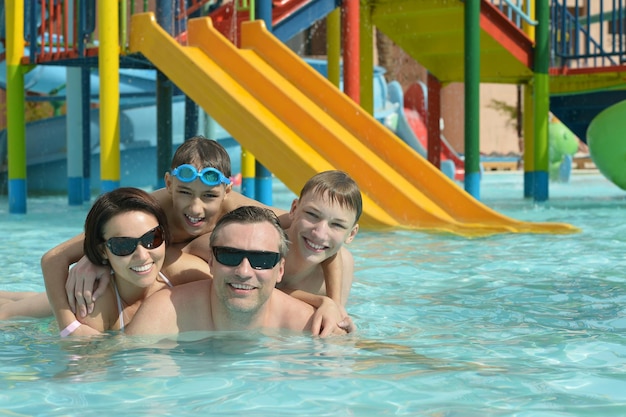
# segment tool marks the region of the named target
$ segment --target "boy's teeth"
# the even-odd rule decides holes
[[[309,240],[307,240],[308,245],[317,250],[321,250],[325,247],[322,245],[318,245],[314,243]]]
[[[190,222],[195,223],[199,222],[204,218],[200,217],[195,217],[187,216],[190,221]]]

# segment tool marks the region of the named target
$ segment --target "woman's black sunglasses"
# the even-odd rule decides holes
[[[163,230],[160,225],[145,233],[145,234],[138,238],[124,237],[113,237],[106,240],[105,244],[114,255],[119,256],[126,256],[132,254],[140,243],[144,248],[151,250],[159,247],[164,241],[164,235]]]
[[[215,259],[221,264],[232,267],[240,265],[244,258],[247,258],[252,268],[259,270],[270,269],[274,267],[280,261],[281,256],[278,252],[260,251],[251,251],[221,246],[216,246],[212,248]]]

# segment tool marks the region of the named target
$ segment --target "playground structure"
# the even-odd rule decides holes
[[[118,44],[100,36],[99,45],[101,75],[107,73],[106,79],[113,85],[120,84],[112,81],[111,71],[115,66],[103,69],[103,61],[111,62],[111,52],[106,45],[113,45],[116,62],[126,65],[130,62],[148,67],[155,65],[191,98],[200,95],[197,86],[182,87],[188,78],[206,85],[205,94],[210,91],[224,102],[239,106],[234,114],[214,115],[218,110],[213,103],[202,103],[203,107],[222,125],[244,146],[269,167],[273,159],[292,162],[270,166],[271,170],[293,190],[298,190],[307,176],[319,170],[334,167],[344,169],[353,175],[364,167],[362,177],[357,178],[366,196],[366,212],[364,223],[372,227],[405,227],[444,230],[462,234],[485,234],[502,231],[570,231],[574,229],[559,225],[553,228],[549,225],[529,225],[507,219],[488,210],[462,190],[439,171],[441,150],[440,136],[429,131],[428,151],[429,163],[409,147],[392,135],[362,109],[371,112],[373,107],[372,74],[367,69],[373,58],[367,54],[368,29],[374,24],[389,35],[394,33],[394,27],[407,27],[397,24],[404,16],[397,11],[417,13],[417,8],[433,10],[438,6],[431,2],[399,2],[371,1],[359,14],[354,2],[344,2],[345,16],[361,16],[361,31],[346,17],[343,24],[355,30],[351,34],[360,33],[362,66],[360,76],[354,77],[354,57],[360,54],[350,43],[356,36],[344,37],[344,91],[355,101],[360,101],[362,108],[349,101],[323,79],[312,75],[310,69],[301,65],[301,60],[294,56],[276,61],[270,59],[273,55],[284,52],[279,43],[274,43],[275,38],[253,25],[246,25],[260,40],[260,44],[254,44],[253,37],[246,38],[243,28],[236,38],[241,42],[241,50],[230,43],[224,43],[217,30],[210,29],[210,21],[189,21],[189,30],[186,34],[189,47],[178,43],[181,38],[159,28],[168,19],[156,19],[161,25],[149,24],[147,15],[133,17],[130,21],[131,40],[129,53],[124,52],[120,59]],[[486,43],[493,57],[495,47],[498,53],[506,53],[506,60],[499,60],[501,81],[526,81],[535,76],[528,59],[533,51],[531,42],[516,42],[526,48],[510,48],[510,42],[498,46],[492,38]],[[450,3],[444,11],[454,25],[464,13],[481,24],[470,25],[472,30],[483,30],[479,41],[485,45],[485,35],[493,36],[493,30],[503,31],[502,27],[493,28],[495,20],[502,26],[503,15],[491,2],[468,2],[456,4]],[[294,106],[293,97],[299,97],[296,101],[306,103],[300,116],[304,118],[313,110],[320,108],[315,115],[324,118],[334,107],[337,114],[356,113],[361,118],[349,118],[345,121],[334,115],[321,126],[315,124],[302,126],[288,121],[291,114],[281,112],[280,103],[268,97],[262,87],[256,91],[258,80],[263,85],[276,85],[275,95],[283,93],[283,98]],[[332,143],[342,151],[327,148],[328,144],[314,142],[314,138],[303,139],[311,128],[317,133],[332,130],[328,125],[344,133],[342,129],[355,130],[348,132],[348,139],[334,138]],[[103,128],[109,128],[105,114],[115,113],[119,95],[111,92],[101,85],[101,105],[100,120]],[[478,170],[474,163],[478,159],[471,152],[476,149],[476,143],[466,143],[466,190],[471,194]],[[429,82],[429,100],[436,100],[437,85],[459,76],[442,71],[433,63],[433,74],[441,72]],[[547,168],[539,167],[544,162],[540,159],[524,166],[536,169],[527,173],[536,179],[533,183],[537,189],[547,175]],[[160,56],[161,52],[156,45],[168,45],[162,48],[186,61],[184,68],[172,67],[172,62]],[[107,161],[101,165],[106,172],[114,186],[119,182],[119,168],[115,177],[115,169],[120,161]],[[329,79],[338,73],[338,55],[331,53],[333,42],[329,40]],[[247,140],[244,127],[256,129],[266,135],[266,142]],[[20,51],[17,65],[15,55],[8,59],[7,71],[15,76],[15,67],[34,58],[23,57]],[[43,57],[40,64],[51,58],[67,63],[74,59],[70,54],[62,54],[63,48],[58,46],[54,57]],[[238,74],[234,61],[251,70],[259,66],[263,69],[250,80],[247,74]],[[101,132],[101,143],[110,148],[115,142],[115,130]],[[109,11],[99,10],[100,27],[117,27],[117,21],[113,24],[103,16]],[[428,127],[437,130],[431,120],[437,116],[437,107],[429,104]],[[325,91],[331,100],[320,105],[316,103],[315,93]],[[534,149],[545,149],[547,141],[535,134]],[[236,78],[238,88],[225,93],[229,79]],[[292,68],[279,68],[283,60],[299,70],[295,75],[289,75]],[[509,20],[507,24],[513,36],[519,37],[524,34],[517,28],[515,32],[510,27],[518,28]],[[93,59],[93,52],[83,46],[82,55],[84,60]],[[473,85],[483,79],[483,73],[476,79],[475,75],[470,78],[466,77],[466,84]],[[214,45],[202,45],[199,33],[214,40]],[[214,70],[209,73],[198,69],[198,61],[207,64]],[[300,78],[303,74],[313,81],[295,84],[291,78]],[[547,75],[547,70],[535,85],[535,96],[542,98],[537,89]],[[241,117],[257,108],[262,109],[261,113],[252,117]],[[285,133],[279,133],[281,124],[293,123]],[[480,6],[478,15],[471,15],[465,8],[475,8]],[[541,10],[538,19],[540,26],[547,10]],[[142,61],[135,52],[139,52],[153,62]],[[532,127],[531,131],[547,136],[547,132]],[[491,26],[485,23],[484,15],[493,20]],[[166,145],[165,165],[170,164]],[[22,180],[9,172],[9,182],[13,179]],[[339,5],[332,3],[327,9],[334,10]],[[487,81],[493,81],[494,74],[487,74]],[[159,90],[160,82],[157,78],[157,95],[163,92]],[[196,97],[196,102],[202,102],[203,97]],[[473,111],[472,106],[466,106],[466,111]],[[200,5],[207,2],[186,2]],[[418,61],[428,65],[428,59]],[[541,119],[533,124],[541,126]],[[473,36],[461,30],[462,35]],[[17,15],[18,7],[11,11]],[[328,2],[306,2],[319,4]],[[319,157],[308,157],[316,153]],[[463,210],[457,213],[459,205]],[[471,131],[466,137],[472,137]]]

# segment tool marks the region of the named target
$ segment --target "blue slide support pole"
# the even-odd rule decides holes
[[[255,196],[256,200],[266,205],[270,206],[273,204],[272,191],[272,175],[270,171],[257,160],[255,168]],[[273,28],[272,17],[272,0],[257,0],[255,3],[257,18],[264,21],[267,29],[271,32]]]
[[[162,188],[165,186],[164,177],[165,172],[169,171],[171,163],[173,143],[172,120],[172,106],[173,86],[170,80],[161,71],[157,71],[156,86],[157,128],[157,159],[156,188]],[[160,26],[170,35],[174,35],[173,21],[175,16],[172,2],[164,0],[158,0],[156,18]]]
[[[82,205],[83,201],[83,186],[82,131],[83,125],[82,120],[83,114],[81,110],[82,102],[82,91],[81,68],[71,67],[67,67],[66,72],[67,76],[66,87],[67,94],[66,99],[67,106],[66,129],[67,156],[68,194],[68,204],[71,206]]]
[[[81,120],[82,124],[82,129],[81,133],[82,141],[82,158],[83,196],[83,201],[90,201],[91,197],[91,111],[90,104],[91,106],[90,93],[91,89],[90,74],[90,69],[84,65],[81,69],[82,96],[81,97],[82,103],[81,110],[82,116]]]
[[[83,114],[81,110],[82,102],[82,74],[81,67],[66,67],[66,105],[67,107],[66,128],[68,193],[68,205],[73,206],[82,205],[83,199],[82,140],[82,120]],[[70,22],[74,21],[75,10],[73,1],[68,4],[68,13]],[[68,31],[68,41],[71,45],[74,41],[74,31]]]

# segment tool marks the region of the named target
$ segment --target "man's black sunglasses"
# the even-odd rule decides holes
[[[215,259],[221,264],[232,267],[240,265],[244,258],[247,258],[252,268],[259,270],[270,269],[277,265],[281,257],[280,253],[267,251],[251,251],[221,246],[216,246],[212,248]]]
[[[124,237],[113,237],[106,240],[105,244],[114,255],[119,256],[126,256],[132,254],[136,249],[139,243],[145,248],[150,250],[159,247],[164,241],[164,237],[163,230],[160,225],[145,233],[145,234],[138,238]]]

